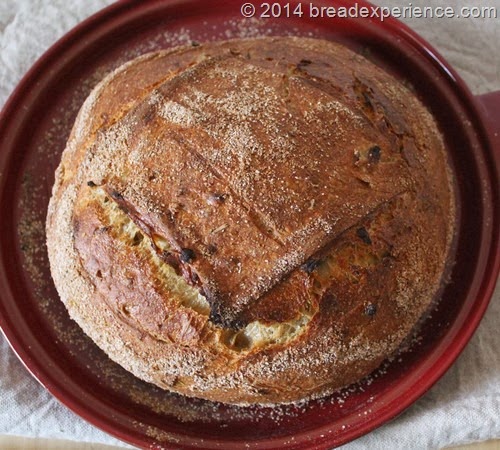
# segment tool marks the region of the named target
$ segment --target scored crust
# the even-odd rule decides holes
[[[366,376],[399,348],[428,309],[442,285],[453,233],[454,203],[443,140],[431,115],[409,89],[366,59],[338,44],[313,39],[288,37],[235,40],[174,49],[141,56],[111,73],[95,88],[80,111],[58,168],[47,220],[47,240],[51,270],[58,291],[71,316],[109,356],[137,376],[177,393],[230,403],[284,403],[324,395]]]

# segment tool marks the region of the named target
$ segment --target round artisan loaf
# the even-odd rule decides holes
[[[228,41],[173,49],[144,55],[115,70],[94,89],[79,113],[57,172],[47,219],[47,242],[54,283],[73,320],[115,361],[140,378],[177,393],[227,403],[282,403],[326,395],[369,374],[406,341],[439,293],[447,267],[454,228],[454,196],[443,141],[431,114],[408,88],[369,61],[339,44],[306,38],[278,37]]]

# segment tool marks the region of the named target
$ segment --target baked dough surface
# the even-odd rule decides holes
[[[52,274],[59,293],[72,318],[113,359],[140,378],[184,395],[231,403],[285,403],[325,395],[370,374],[408,338],[439,293],[449,256],[454,220],[452,185],[443,140],[431,115],[409,89],[369,61],[339,44],[313,39],[288,37],[236,40],[145,54],[112,72],[94,89],[79,113],[57,172],[47,220],[47,241]]]

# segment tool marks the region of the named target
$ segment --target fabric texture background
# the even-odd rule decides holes
[[[347,450],[368,449],[431,449],[500,437],[500,334],[497,327],[500,322],[500,291],[498,287],[484,319],[472,340],[458,360],[441,380],[423,397],[396,419],[371,433],[343,447]],[[1,0],[0,5],[0,105],[1,107],[22,76],[42,53],[63,34],[92,13],[113,2],[106,0]],[[82,420],[57,401],[34,380],[16,357],[0,333],[0,433],[33,437],[60,438],[87,442],[111,444],[127,446]],[[432,44],[459,72],[474,93],[478,94],[500,89],[500,15],[497,19],[409,19],[404,21]],[[461,5],[474,6],[496,6],[500,14],[500,0],[479,1],[475,0],[451,1],[447,3],[457,8]],[[408,6],[410,2],[395,0],[379,0],[374,3],[386,6]],[[415,6],[444,6],[441,0],[414,1]]]

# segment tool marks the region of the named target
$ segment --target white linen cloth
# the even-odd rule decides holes
[[[422,398],[395,420],[367,435],[345,446],[346,450],[367,449],[431,449],[500,437],[500,335],[498,328],[500,321],[500,291],[498,287],[484,319],[472,340],[458,360],[444,377]],[[112,0],[0,0],[0,105],[1,107],[21,77],[44,51],[68,30],[94,12],[110,4]],[[0,433],[33,437],[66,439],[85,442],[112,444],[125,447],[125,445],[79,418],[57,401],[34,380],[16,357],[0,333]],[[476,94],[500,89],[500,15],[498,19],[410,19],[405,21],[439,50],[457,70]],[[458,0],[449,0],[447,4],[457,8],[462,5],[473,6],[496,6],[500,14],[500,0]],[[413,0],[413,6],[443,6],[442,0]],[[407,6],[411,3],[400,0],[378,0],[377,4],[388,6]]]

